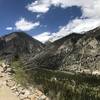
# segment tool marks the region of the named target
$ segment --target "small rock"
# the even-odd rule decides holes
[[[6,84],[8,87],[12,87],[15,86],[16,82],[15,84],[15,81],[10,80],[6,80]]]
[[[23,94],[23,93],[24,88],[23,87],[19,87],[18,86],[17,91]]]
[[[20,95],[18,91],[16,91],[14,92],[16,96],[19,96]]]
[[[31,93],[27,90],[25,88],[22,92],[24,93],[25,97],[28,97],[30,94]]]
[[[8,68],[7,67],[6,72],[8,72],[12,73],[13,72],[12,68]]]
[[[7,64],[3,63],[0,65],[4,68],[7,66],[5,65]]]
[[[37,90],[35,91],[38,96],[44,95],[43,94],[41,91]]]
[[[30,100],[37,100],[37,96],[34,94],[29,96]]]
[[[45,97],[47,96],[43,95],[38,99],[41,100],[45,100],[47,98]]]
[[[19,96],[20,100],[22,100],[26,99],[25,95],[24,94],[20,94]]]
[[[7,68],[8,67],[3,67],[3,72],[6,72]]]
[[[16,91],[17,90],[16,86],[12,86],[14,87],[11,87],[11,91],[12,90]]]

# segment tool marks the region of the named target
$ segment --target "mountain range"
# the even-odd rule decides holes
[[[96,70],[100,70],[100,33],[100,29],[99,27],[87,32],[86,32],[83,34],[81,34],[73,33],[60,39],[53,42],[49,42],[45,44],[43,44],[30,36],[23,32],[17,32],[11,33],[0,38],[0,57],[13,56],[13,57],[17,55],[17,56],[21,56],[24,60],[23,61],[26,68],[44,68],[53,70],[68,71],[80,71],[89,70],[91,71]]]

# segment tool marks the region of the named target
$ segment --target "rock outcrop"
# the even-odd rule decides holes
[[[69,36],[64,37],[50,44],[45,49],[45,50],[40,53],[32,58],[30,58],[26,65],[28,65],[28,68],[32,68],[37,67],[42,68],[46,68],[54,70],[55,69],[65,71],[79,71],[90,70],[91,73],[94,70],[100,70],[100,38],[100,29],[99,27],[95,29],[90,31],[83,34],[78,34],[74,33],[69,35]]]

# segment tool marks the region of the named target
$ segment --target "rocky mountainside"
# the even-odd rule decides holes
[[[40,42],[34,39],[30,36],[27,34],[23,32],[14,32],[12,33],[11,33],[2,37],[0,37],[0,57],[5,57],[6,55],[6,57],[10,55],[11,56],[22,55],[31,54],[36,55],[34,54],[39,53],[43,48],[44,46],[45,45]]]
[[[100,66],[99,68],[100,62],[100,29],[99,27],[95,29],[90,31],[83,34],[79,34],[73,33],[68,36],[62,38],[50,44],[45,49],[45,50],[40,53],[36,55],[32,58],[30,58],[26,65],[28,66],[28,68],[40,67],[41,68],[56,69],[64,71],[69,71],[67,70],[74,71],[84,71],[85,69],[88,70],[92,71],[93,70],[100,70]]]
[[[89,70],[91,71],[96,70],[100,70],[100,66],[99,68],[100,62],[100,29],[99,27],[95,29],[82,34],[73,33],[67,36],[55,41],[52,43],[47,43],[46,46],[40,42],[34,39],[25,33],[21,32],[17,32],[4,36],[0,38],[0,54],[1,56],[8,55],[25,55],[22,59],[23,59],[24,64],[27,68],[28,69],[41,68],[45,68],[54,70],[71,71],[80,71]],[[26,54],[31,54],[29,55]]]

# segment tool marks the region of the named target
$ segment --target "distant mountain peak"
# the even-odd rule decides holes
[[[23,32],[13,32],[11,33],[6,35],[0,38],[0,55],[6,54],[10,54],[15,55],[16,54],[20,55],[25,54],[31,54],[31,53],[35,55],[35,54],[39,52],[44,48],[44,44],[43,44],[37,40],[33,38],[29,35]]]

